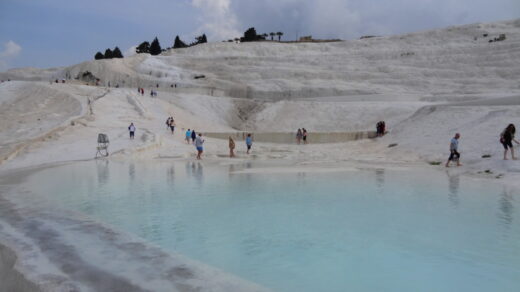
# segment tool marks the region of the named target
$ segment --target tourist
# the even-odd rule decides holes
[[[203,134],[199,133],[195,140],[195,146],[198,152],[197,155],[197,159],[201,160],[201,156],[203,152],[203,146],[204,140],[202,139],[202,135]]]
[[[249,154],[252,146],[252,138],[250,133],[248,134],[247,135],[247,136],[245,140],[246,141],[247,151],[246,153]]]
[[[302,129],[298,129],[296,135],[297,144],[300,144],[301,142],[302,136],[303,138],[303,134],[301,130]]]
[[[191,135],[191,131],[192,130],[188,129],[185,134],[185,139],[188,145],[189,144],[190,144]]]
[[[165,123],[168,130],[169,128],[170,130],[171,118],[171,117],[168,117]]]
[[[229,136],[229,142],[230,158],[231,158],[235,157],[234,153],[235,143],[231,136]]]
[[[134,139],[135,132],[136,128],[133,123],[133,121],[128,128],[129,131],[130,139]]]
[[[304,128],[302,128],[302,135],[303,143],[306,144],[307,144],[307,130]]]
[[[196,137],[196,133],[194,129],[193,131],[192,129],[191,134],[192,143],[194,143],[197,136]]]
[[[511,156],[513,160],[517,160],[516,159],[514,155],[514,150],[512,142],[514,141],[515,143],[520,144],[514,137],[516,130],[514,124],[509,124],[500,135],[500,141],[502,144],[505,150],[504,151],[504,155],[503,159],[507,161],[507,152],[509,148],[511,151]]]
[[[174,117],[170,117],[170,123],[169,125],[172,135],[174,134],[175,126],[175,122],[173,118]]]
[[[448,161],[447,161],[445,166],[448,167],[449,167],[450,160],[451,161],[455,161],[457,162],[457,166],[461,166],[460,161],[460,154],[458,151],[458,141],[460,137],[460,133],[456,133],[454,137],[451,139],[450,146],[450,155]]]

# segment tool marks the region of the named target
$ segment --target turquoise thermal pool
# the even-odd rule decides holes
[[[138,236],[168,251],[178,253],[277,291],[520,291],[520,195],[488,180],[479,180],[438,171],[391,169],[298,172],[276,167],[265,169],[253,164],[223,165],[189,161],[161,161],[146,163],[99,161],[76,163],[44,169],[29,175],[23,185],[29,191],[15,198],[39,208],[60,208],[80,212],[112,227]]]

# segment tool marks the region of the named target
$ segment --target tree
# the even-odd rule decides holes
[[[123,56],[119,48],[116,46],[113,52],[113,58],[123,58]]]
[[[240,38],[241,43],[242,42],[246,42],[257,41],[259,38],[254,27],[252,27],[250,28],[244,32],[244,37]]]
[[[111,59],[113,58],[113,54],[112,50],[108,49],[107,48],[104,55],[104,59]]]
[[[153,55],[158,55],[162,52],[161,47],[159,41],[157,37],[155,37],[155,38],[152,42],[150,46],[150,54]]]
[[[136,52],[137,54],[144,53],[150,53],[150,46],[149,42],[146,41],[142,43],[136,48]]]
[[[272,41],[274,38],[275,33],[273,32],[270,33],[271,39]]]
[[[281,41],[281,37],[283,34],[283,32],[277,32],[276,35],[278,36],[279,42]]]
[[[181,48],[185,48],[188,46],[181,40],[180,39],[178,35],[177,35],[174,41],[174,45],[173,47],[174,49]]]
[[[97,52],[95,55],[95,60],[105,59],[104,58],[104,56],[101,52]]]
[[[202,35],[198,37],[196,37],[197,42],[198,44],[207,43],[207,38],[205,34]]]

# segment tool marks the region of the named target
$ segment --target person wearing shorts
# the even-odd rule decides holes
[[[202,139],[202,135],[203,134],[199,133],[195,140],[195,146],[198,152],[197,155],[197,159],[200,160],[203,152],[203,146],[204,140]]]
[[[454,138],[451,139],[450,146],[450,155],[447,162],[445,166],[448,167],[449,167],[449,163],[452,161],[456,161],[457,162],[457,166],[461,166],[460,161],[460,154],[458,151],[458,141],[460,137],[460,133],[456,133],[454,137]]]
[[[509,124],[506,128],[501,134],[500,141],[502,144],[504,148],[504,160],[507,160],[507,152],[510,148],[512,158],[513,160],[517,160],[516,159],[514,155],[513,141],[518,144],[520,144],[514,137],[516,130],[514,124]]]

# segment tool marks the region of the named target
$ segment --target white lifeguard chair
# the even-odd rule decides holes
[[[97,141],[98,143],[96,155],[95,157],[96,157],[97,159],[98,155],[102,157],[106,157],[109,155],[108,148],[109,144],[109,140],[108,135],[101,133],[100,134],[99,132]]]

